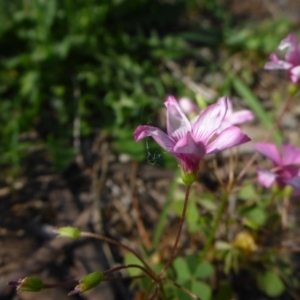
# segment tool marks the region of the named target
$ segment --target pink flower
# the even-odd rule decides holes
[[[227,97],[228,103],[228,107],[227,112],[223,121],[218,131],[218,133],[222,132],[225,129],[233,125],[236,125],[251,121],[254,119],[254,114],[249,110],[242,110],[235,112],[233,112],[232,102]],[[225,97],[223,97],[218,100],[218,103],[221,103]]]
[[[242,132],[239,128],[232,126],[225,129],[217,136],[213,139],[221,125],[227,111],[228,105],[228,99],[225,97],[218,103],[209,106],[198,115],[194,120],[190,121],[184,114],[176,100],[173,96],[169,96],[165,104],[167,108],[167,134],[158,128],[150,126],[141,125],[135,130],[134,135],[135,141],[139,141],[145,137],[150,136],[164,149],[179,159],[181,167],[184,173],[196,174],[198,170],[200,161],[207,154],[214,153],[245,143],[251,139]]]
[[[281,154],[276,145],[271,143],[258,143],[254,146],[256,150],[271,160],[274,167],[271,171],[257,168],[258,182],[265,187],[268,188],[275,182],[276,182],[279,188],[283,188],[284,186],[289,185],[300,191],[300,171],[299,167],[300,161],[300,150],[291,145],[287,144],[283,144]]]
[[[194,102],[190,99],[186,97],[182,98],[178,101],[180,107],[186,115],[198,114],[199,110],[199,109],[195,102]]]
[[[265,64],[264,68],[269,70],[278,69],[283,69],[288,70],[289,80],[293,83],[300,83],[300,45],[298,44],[296,36],[293,34],[289,34],[285,39],[280,42],[279,49],[282,50],[288,48],[287,52],[285,56],[285,60],[279,60],[276,54],[272,53],[270,56],[270,61]]]

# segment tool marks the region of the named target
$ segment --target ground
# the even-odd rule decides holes
[[[46,290],[36,294],[28,293],[17,295],[12,287],[7,286],[7,282],[31,275],[40,276],[45,282],[54,283],[79,278],[95,270],[104,270],[122,262],[123,251],[114,246],[87,238],[76,240],[53,238],[53,230],[58,227],[71,225],[87,231],[101,233],[130,244],[140,240],[147,246],[149,236],[162,208],[175,172],[148,163],[139,164],[125,155],[114,152],[113,142],[104,134],[99,133],[82,140],[82,151],[74,163],[62,173],[57,173],[43,150],[34,150],[23,163],[24,176],[17,179],[7,178],[0,190],[0,298],[4,300],[19,299],[79,299],[79,297],[68,297],[69,288],[65,288]],[[242,18],[245,14],[254,18],[263,18],[270,14],[275,16],[283,13],[299,22],[295,1],[284,1],[253,1],[249,2],[231,1],[231,10]],[[139,299],[137,294],[129,288],[129,281],[119,281],[112,284],[106,283],[83,295],[80,299]],[[300,242],[298,238],[299,228],[297,198],[292,199],[290,217],[297,225],[295,230],[282,235],[281,247],[289,250],[284,254],[292,256],[295,263],[295,276],[299,275],[298,268]],[[283,127],[287,140],[295,145],[300,146],[298,133],[300,112],[298,104],[294,103],[292,108],[283,120]],[[260,81],[255,87],[255,93],[268,105],[266,88],[277,88],[282,79],[270,74],[259,74]],[[173,241],[178,219],[170,212],[170,221],[166,229],[166,236],[159,245],[163,259]],[[264,133],[256,122],[243,128],[252,137],[254,142],[261,140]],[[264,296],[249,293],[252,287],[245,285],[241,292],[236,284],[236,299],[247,299],[238,295],[248,291],[250,299],[268,299]],[[300,299],[300,293],[285,293],[281,299]],[[251,143],[241,148],[242,154],[247,158],[251,153]],[[241,274],[232,281],[243,281],[245,277]],[[144,222],[146,232],[139,227],[140,219]],[[187,241],[183,236],[182,245]],[[233,100],[238,105],[238,99]]]

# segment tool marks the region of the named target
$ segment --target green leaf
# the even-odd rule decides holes
[[[192,281],[191,284],[191,291],[195,294],[202,300],[207,300],[211,299],[212,294],[212,290],[210,286],[207,284],[203,282],[199,281]]]
[[[174,260],[173,264],[176,274],[176,281],[178,284],[182,284],[189,280],[191,278],[191,274],[187,263],[184,258],[180,257],[178,257]]]
[[[255,223],[253,224],[258,226],[256,227],[260,227],[264,225],[267,219],[267,215],[265,210],[262,208],[258,207],[254,207],[247,211],[244,215],[250,222]]]
[[[245,186],[239,191],[238,198],[245,201],[250,200],[256,198],[256,192],[253,186],[252,185],[249,185]]]
[[[178,200],[173,201],[172,206],[172,208],[175,214],[180,217],[182,213],[184,202],[184,200],[182,199]],[[183,195],[182,197],[184,197]]]
[[[191,272],[191,274],[195,274],[194,273],[199,263],[199,260],[197,256],[193,254],[189,254],[191,255],[187,255],[186,254],[185,259],[188,265],[189,269]]]
[[[257,273],[256,279],[259,289],[260,289],[269,296],[271,297],[275,297],[279,296],[285,291],[285,287],[283,282],[279,276],[275,273],[271,271],[266,271],[266,272],[258,274]]]
[[[201,262],[197,267],[193,275],[198,278],[202,278],[201,279],[210,277],[214,272],[214,268],[213,265],[207,262]]]
[[[170,299],[174,300],[191,300],[191,296],[189,295],[181,289],[179,288],[178,288],[174,291],[176,291],[176,296],[173,298]],[[190,291],[191,291],[191,283],[189,282],[185,284],[184,287]],[[174,290],[174,287],[173,288]]]
[[[209,211],[213,212],[217,210],[217,204],[215,200],[216,199],[206,198],[201,197],[201,199],[198,199],[197,202],[204,208]]]

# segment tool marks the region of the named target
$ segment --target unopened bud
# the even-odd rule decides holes
[[[79,284],[75,287],[73,291],[72,291],[67,295],[81,294],[86,291],[91,289],[95,287],[101,283],[104,277],[104,274],[101,272],[94,272],[87,275],[79,281]]]
[[[59,236],[64,237],[72,238],[76,239],[80,237],[81,233],[81,232],[78,228],[72,227],[61,227],[57,229]]]
[[[44,287],[44,283],[43,282],[40,278],[36,277],[27,277],[25,278],[15,282],[9,282],[9,285],[17,287],[17,291],[18,293],[25,292],[37,292],[41,291]]]
[[[255,242],[254,238],[250,233],[246,231],[241,231],[243,232],[238,233],[234,239],[232,243],[233,246],[240,249],[241,250],[245,253],[250,253],[256,251],[258,247],[257,246]]]
[[[299,85],[297,84],[289,84],[288,87],[288,92],[291,96],[295,96],[295,95],[299,90]]]

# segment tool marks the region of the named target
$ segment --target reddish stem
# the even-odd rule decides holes
[[[156,280],[156,277],[151,268],[148,264],[143,258],[137,251],[122,243],[118,241],[99,234],[88,232],[81,232],[81,236],[90,237],[97,239],[102,240],[108,243],[113,244],[125,249],[130,252],[134,254],[143,264],[147,270],[147,271],[149,275],[152,279]],[[151,273],[151,277],[150,275]]]
[[[175,242],[173,247],[172,252],[168,261],[162,271],[160,277],[162,278],[172,263],[176,253],[178,245],[179,240],[183,226],[185,218],[188,200],[189,199],[190,187],[192,186],[186,186],[186,188],[184,204],[182,213],[178,230]]]

